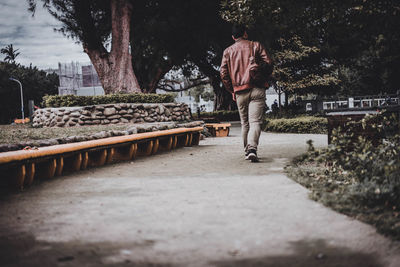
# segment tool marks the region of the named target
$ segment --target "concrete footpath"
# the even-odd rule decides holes
[[[307,147],[306,141],[312,138],[317,147],[326,145],[326,135],[262,134],[259,154],[262,162],[255,164],[245,161],[242,151],[239,127],[233,127],[229,138],[209,138],[201,142],[199,147],[185,148],[129,162],[87,170],[40,183],[22,193],[0,197],[0,266],[214,266],[218,267],[233,266],[363,266],[400,266],[400,245],[378,234],[373,227],[335,212],[309,199],[307,190],[285,176],[283,168],[290,158],[305,151]]]

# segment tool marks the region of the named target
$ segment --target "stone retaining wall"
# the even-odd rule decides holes
[[[135,104],[124,103],[120,104],[108,104],[92,106],[78,107],[50,108],[36,110],[33,116],[33,127],[68,127],[90,125],[103,125],[123,123],[161,122],[178,121],[190,120],[189,108],[186,104],[176,103],[150,104]]]

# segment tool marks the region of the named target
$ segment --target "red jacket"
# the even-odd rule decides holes
[[[253,54],[255,58],[263,61],[267,64],[273,64],[267,53],[264,47],[258,42],[254,42],[244,39],[238,39],[234,44],[229,47],[224,51],[220,69],[220,75],[226,89],[231,93],[256,87],[258,86],[251,84],[251,78],[248,71],[248,67],[250,64],[250,59]],[[253,49],[253,52],[250,50]]]

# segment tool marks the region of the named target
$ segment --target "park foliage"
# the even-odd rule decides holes
[[[49,108],[64,107],[85,106],[105,104],[130,103],[170,103],[174,102],[174,96],[171,94],[152,94],[135,93],[131,94],[113,94],[109,95],[87,96],[65,95],[47,95],[43,97],[43,106]]]
[[[82,44],[83,49],[89,56],[98,74],[106,93],[118,92],[133,90],[152,94],[168,72],[182,68],[186,77],[197,78],[208,78],[216,96],[216,109],[229,109],[232,103],[230,94],[224,90],[220,83],[218,68],[224,48],[231,44],[230,27],[219,15],[220,1],[174,0],[169,1],[153,0],[141,0],[137,1],[123,0],[100,1],[96,0],[79,1],[69,0],[28,0],[33,12],[39,3],[43,4],[54,17],[61,22],[61,26],[56,30]],[[132,82],[132,88],[127,87],[126,80],[133,81],[137,80],[139,88]],[[124,73],[119,72],[120,67],[124,67]]]
[[[304,45],[314,49],[306,58],[311,59],[318,54],[321,64],[317,69],[314,61],[305,65],[295,66],[300,73],[304,71],[315,74],[315,85],[320,82],[319,78],[328,75],[339,80],[338,87],[334,86],[329,90],[321,90],[314,86],[314,93],[320,95],[362,95],[397,92],[400,79],[400,70],[396,67],[400,62],[400,33],[398,29],[400,25],[400,6],[398,0],[351,0],[347,1],[335,0],[326,1],[258,0],[222,0],[222,8],[221,15],[227,21],[245,24],[251,28],[251,36],[271,49],[274,56],[284,52],[289,59],[290,54],[296,54],[296,49],[291,48],[282,50],[279,41],[282,37],[286,42],[296,36]],[[294,86],[295,91],[304,91],[302,86]],[[290,75],[295,79],[293,85],[302,80]],[[311,81],[306,80],[305,85]]]
[[[42,100],[43,95],[48,94],[57,94],[58,90],[57,88],[59,83],[57,74],[53,73],[49,74],[36,68],[31,66],[27,67],[14,63],[0,62],[0,124],[10,123],[14,118],[21,118],[21,99],[19,86],[16,82],[9,80],[10,76],[20,81],[23,86],[23,91],[25,116],[29,116],[28,109],[28,100],[34,100],[35,105],[39,105]]]
[[[249,38],[261,42],[270,53],[275,63],[275,71],[271,81],[280,90],[290,94],[305,94],[350,96],[397,92],[400,81],[400,45],[400,15],[400,6],[398,0],[350,0],[344,2],[340,0],[321,1],[263,0],[223,0],[219,1],[177,0],[166,1],[156,0],[100,0],[77,1],[73,0],[28,0],[33,12],[38,3],[44,4],[50,13],[61,22],[61,26],[56,30],[80,43],[96,68],[103,86],[107,93],[120,92],[130,90],[152,93],[161,84],[166,84],[164,75],[172,70],[182,69],[185,76],[195,80],[206,78],[214,89],[216,110],[236,108],[230,96],[222,87],[218,72],[223,50],[233,42],[230,35],[230,23],[241,23],[249,26]]]
[[[0,50],[0,53],[5,55],[4,60],[5,62],[10,63],[15,63],[15,61],[19,54],[20,54],[19,49],[14,49],[13,44],[10,44]]]
[[[337,130],[333,132],[332,143],[327,148],[316,150],[309,140],[309,151],[295,160],[292,166],[287,169],[291,177],[310,189],[312,198],[343,213],[353,216],[376,226],[380,232],[391,235],[400,240],[400,135],[398,131],[399,123],[395,116],[388,116],[380,115],[380,117],[367,117],[359,122],[349,122],[346,131]],[[361,128],[366,130],[368,126],[375,129],[376,136],[380,136],[377,142],[362,136],[356,138],[353,134]]]
[[[264,131],[273,132],[285,133],[312,134],[327,134],[327,119],[322,117],[306,116],[300,116],[293,118],[269,118],[265,119],[263,129]]]

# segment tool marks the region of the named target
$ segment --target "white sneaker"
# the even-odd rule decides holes
[[[252,162],[259,162],[259,158],[258,158],[256,150],[251,149],[251,150],[248,151],[248,155],[246,156],[246,160],[250,160]]]

